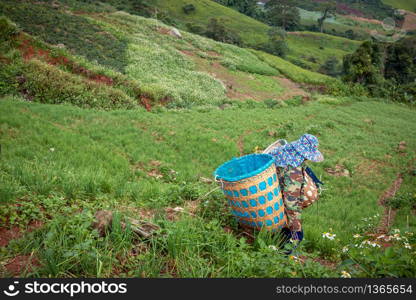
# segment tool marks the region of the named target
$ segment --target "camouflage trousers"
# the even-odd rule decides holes
[[[277,174],[279,178],[279,181],[282,192],[285,209],[288,220],[288,225],[289,229],[293,232],[302,230],[301,217],[302,208],[301,203],[303,200],[301,191],[305,180],[303,174],[302,166],[298,167],[293,167],[289,166],[284,168],[280,167],[277,167]]]

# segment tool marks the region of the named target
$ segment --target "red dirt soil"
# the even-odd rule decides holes
[[[5,264],[5,267],[8,272],[14,276],[18,276],[26,272],[32,272],[34,268],[39,267],[40,265],[39,260],[31,255],[20,255],[15,257]]]
[[[22,53],[24,59],[29,60],[35,58],[43,60],[52,65],[58,65],[70,67],[73,73],[81,75],[85,77],[90,80],[108,85],[113,85],[113,79],[104,75],[95,73],[79,65],[74,62],[69,60],[67,57],[63,56],[54,57],[50,55],[50,50],[41,49],[41,48],[34,46],[31,40],[26,38],[22,35],[20,35],[19,38],[22,42],[18,48]]]
[[[4,247],[8,245],[9,242],[13,239],[17,239],[21,237],[24,233],[33,231],[34,230],[43,226],[43,222],[37,220],[30,223],[29,223],[28,227],[26,230],[22,230],[21,228],[17,226],[13,226],[9,229],[5,228],[4,227],[0,228],[0,247]]]
[[[416,30],[416,13],[414,13],[406,11],[405,19],[403,25],[402,24],[402,29],[407,30]]]
[[[363,17],[361,17],[354,15],[343,15],[343,17],[351,19],[355,21],[364,22],[370,23],[377,24],[381,25],[383,22],[379,20],[375,19],[371,19]]]
[[[141,103],[145,108],[147,111],[151,111],[152,108],[151,103],[151,99],[145,96],[140,96]]]

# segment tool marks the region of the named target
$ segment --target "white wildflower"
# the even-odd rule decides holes
[[[270,245],[267,247],[275,251],[278,251],[278,248],[277,247],[273,245]]]
[[[323,238],[326,238],[330,240],[334,240],[336,236],[336,234],[333,234],[328,232],[324,232],[322,235]]]
[[[353,237],[355,238],[359,238],[362,236],[359,234],[354,234]]]
[[[373,247],[382,247],[380,245],[374,242],[373,242],[369,244]]]
[[[52,152],[56,151],[55,150],[55,148],[50,148],[49,150]]]
[[[411,249],[411,247],[409,243],[405,243],[404,246],[406,249]]]
[[[398,241],[399,241],[403,238],[401,238],[399,233],[395,233],[397,234],[394,234],[392,238]]]
[[[342,250],[343,254],[344,253],[348,252],[349,248],[346,246],[344,246]]]
[[[341,278],[351,278],[351,274],[346,271],[343,270],[341,273]]]
[[[176,207],[172,209],[174,210],[173,211],[177,212],[181,212],[185,210],[181,207]]]

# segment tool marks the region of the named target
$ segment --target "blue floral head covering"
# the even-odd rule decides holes
[[[275,164],[281,167],[285,167],[289,165],[296,167],[299,167],[303,162],[306,159],[316,162],[320,162],[324,159],[322,154],[318,151],[318,140],[315,136],[308,134],[303,134],[299,140],[292,142],[281,147],[278,147],[272,150],[270,153],[275,159]]]

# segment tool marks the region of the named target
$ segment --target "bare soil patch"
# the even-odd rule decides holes
[[[388,233],[390,227],[394,221],[395,216],[396,214],[396,210],[386,206],[387,199],[394,197],[396,193],[399,189],[403,181],[403,174],[399,173],[396,178],[391,185],[381,196],[378,203],[380,206],[384,206],[385,208],[383,215],[378,226],[376,230],[376,232],[384,234]]]
[[[343,15],[343,17],[356,21],[361,22],[365,22],[369,23],[382,25],[382,21],[375,19],[371,19],[354,15]]]
[[[21,40],[21,44],[18,48],[22,53],[24,59],[29,60],[35,58],[42,60],[52,65],[59,65],[69,67],[73,73],[83,76],[89,80],[100,83],[108,85],[113,85],[113,79],[107,76],[100,74],[98,74],[81,66],[64,56],[52,56],[50,50],[42,49],[34,45],[31,40],[27,38],[20,34],[19,39]]]
[[[24,273],[29,272],[31,272],[36,268],[40,266],[40,264],[39,260],[35,257],[31,255],[19,255],[8,261],[5,265],[5,269],[13,276],[14,276],[18,277]]]
[[[292,98],[296,96],[309,97],[310,95],[309,93],[302,89],[300,85],[294,82],[287,78],[281,77],[276,77],[278,76],[274,77],[279,83],[282,86],[286,89],[284,93],[278,97],[278,99],[283,100],[291,99]]]
[[[389,164],[388,163],[375,160],[365,160],[356,168],[356,172],[361,175],[366,176],[370,176],[378,174],[382,173],[381,172],[382,167],[383,167]]]
[[[416,13],[411,12],[407,11],[406,12],[405,19],[402,26],[402,29],[410,31],[412,30],[416,30]]]
[[[147,97],[142,95],[141,97],[140,95],[140,101],[143,106],[144,106],[147,111],[151,111],[152,107],[151,103],[151,99]]]
[[[38,220],[37,220],[30,222],[27,228],[28,229],[22,229],[21,227],[15,226],[10,227],[12,228],[1,227],[0,230],[0,247],[4,247],[8,245],[11,240],[20,238],[21,237],[25,234],[43,226],[43,222]]]
[[[325,171],[329,174],[333,176],[334,176],[338,177],[343,176],[347,177],[351,175],[350,174],[349,170],[344,167],[344,166],[338,164],[333,168],[326,168]]]

